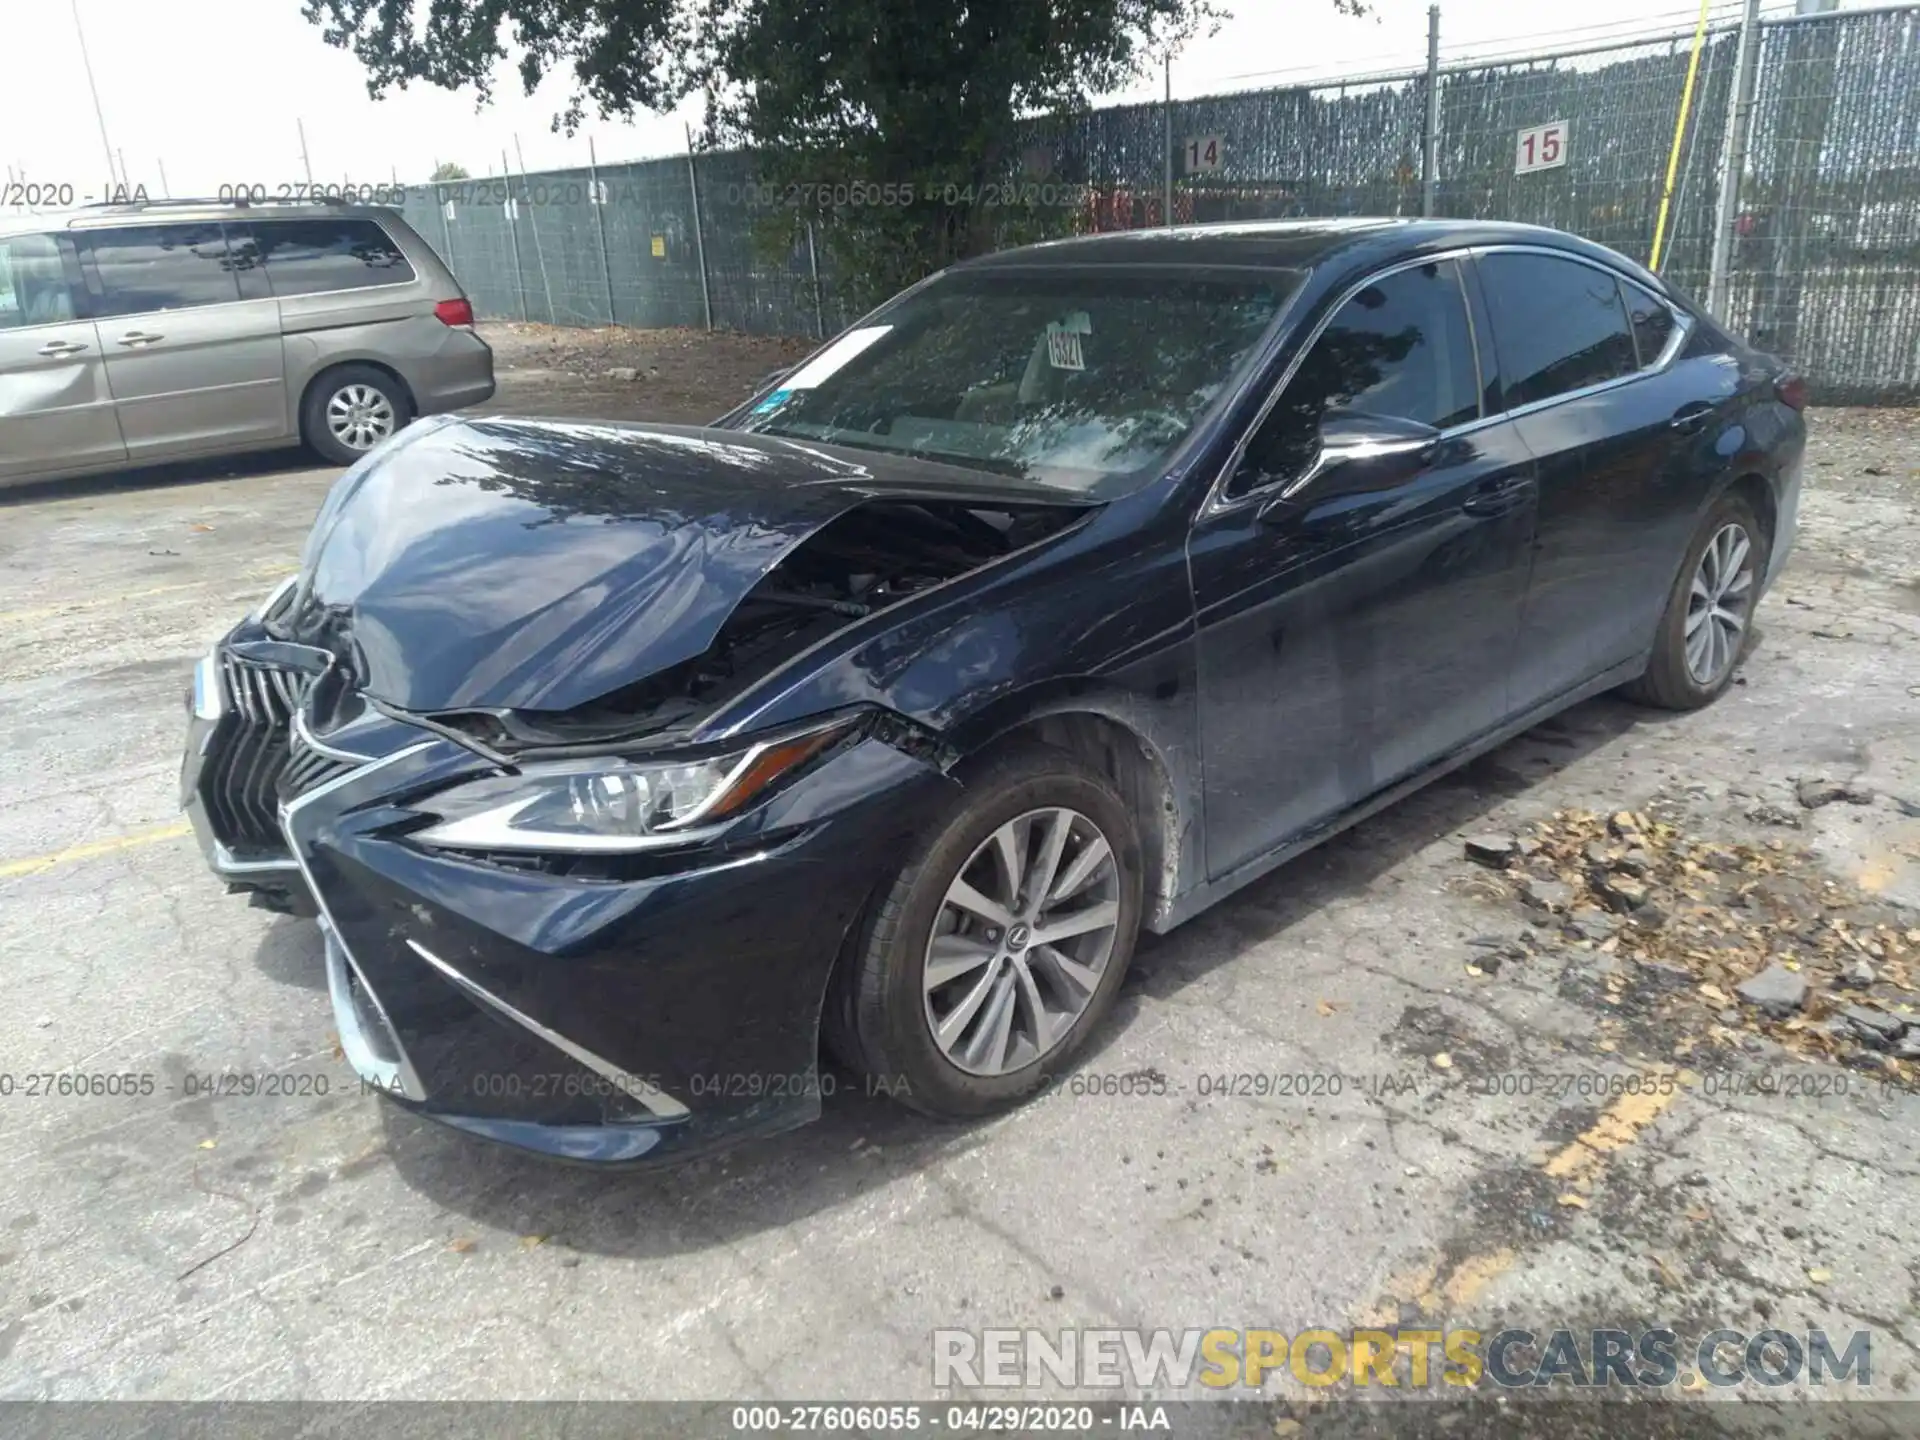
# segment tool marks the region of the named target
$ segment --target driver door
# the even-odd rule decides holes
[[[1513,711],[1508,681],[1526,586],[1537,491],[1532,457],[1505,421],[1483,419],[1483,364],[1469,319],[1467,280],[1454,260],[1417,262],[1379,275],[1345,299],[1287,379],[1193,529],[1188,552],[1196,600],[1208,871],[1215,880],[1283,845],[1307,839],[1346,812],[1503,723]]]

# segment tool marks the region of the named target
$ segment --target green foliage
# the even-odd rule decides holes
[[[957,259],[1063,230],[1071,217],[1058,206],[1005,202],[1004,184],[1022,178],[1021,140],[1029,116],[1080,108],[1150,69],[1168,49],[1221,17],[1212,0],[724,0],[308,0],[304,11],[332,44],[349,49],[367,66],[373,94],[416,80],[488,94],[496,68],[512,56],[529,93],[550,73],[569,68],[575,90],[556,127],[575,127],[590,107],[605,117],[668,109],[693,93],[706,96],[705,144],[753,147],[762,179],[797,197],[817,221],[818,241],[877,296]],[[784,247],[806,216],[790,213],[762,223],[768,244]],[[1315,0],[1357,12],[1361,0]]]
[[[466,168],[455,162],[448,161],[438,163],[428,179],[435,182],[464,180],[470,178],[470,174]]]

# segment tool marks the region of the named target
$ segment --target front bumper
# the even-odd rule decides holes
[[[612,869],[432,850],[408,839],[419,819],[406,802],[492,770],[489,762],[447,739],[405,726],[386,733],[387,750],[283,801],[281,854],[238,856],[217,827],[222,798],[211,792],[231,716],[193,716],[185,765],[186,807],[214,870],[232,884],[290,883],[318,909],[341,1048],[363,1080],[406,1108],[469,1133],[557,1158],[614,1165],[672,1161],[807,1122],[819,1114],[818,1022],[828,976],[849,930],[881,875],[954,784],[933,765],[868,736],[831,755],[706,845]],[[275,864],[272,874],[235,867]]]

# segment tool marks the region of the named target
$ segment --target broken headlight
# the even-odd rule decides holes
[[[559,851],[620,854],[703,839],[784,776],[815,757],[851,730],[858,720],[842,718],[823,726],[699,759],[632,760],[606,758],[536,764],[515,775],[490,777],[458,786],[417,806],[437,817],[438,822],[410,837],[419,844],[440,848],[497,851]]]

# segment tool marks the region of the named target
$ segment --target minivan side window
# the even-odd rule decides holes
[[[1611,272],[1568,259],[1529,253],[1496,252],[1479,258],[1479,272],[1489,308],[1503,377],[1505,404],[1512,409],[1631,374],[1639,367],[1634,338],[1620,295],[1620,286]]]
[[[394,241],[372,220],[347,217],[254,221],[252,228],[273,293],[279,297],[410,282],[416,277],[412,267]]]
[[[241,297],[221,225],[210,221],[177,224],[124,227],[75,232],[96,318],[150,313],[233,302]]]
[[[1667,303],[1635,284],[1623,281],[1620,286],[1627,308],[1637,347],[1640,366],[1644,369],[1654,364],[1664,352],[1677,323],[1673,311]]]
[[[75,318],[73,295],[56,240],[50,235],[29,234],[0,239],[0,330],[69,322]]]
[[[1398,271],[1370,283],[1345,302],[1313,344],[1252,440],[1227,492],[1230,498],[1269,482],[1305,475],[1319,451],[1321,423],[1331,410],[1356,411],[1417,421],[1443,429],[1479,418],[1478,377],[1473,343],[1456,261],[1437,261]]]

